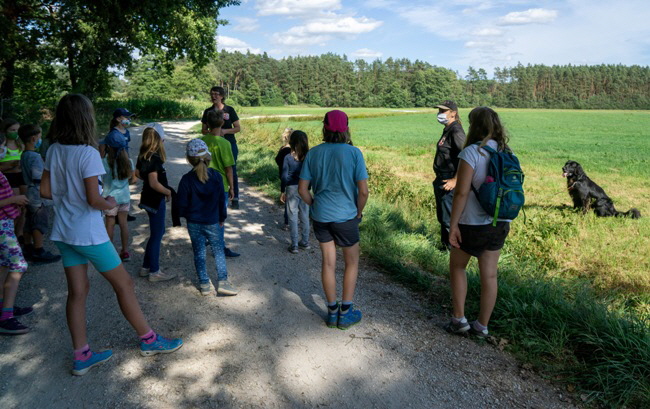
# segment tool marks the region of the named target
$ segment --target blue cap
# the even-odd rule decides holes
[[[125,108],[117,108],[113,113],[113,118],[117,118],[121,116],[128,117],[129,117],[133,116],[133,113],[132,113]]]
[[[128,143],[125,137],[118,132],[109,132],[109,134],[104,138],[103,143],[108,146],[109,146],[118,150],[125,149],[128,147]]]

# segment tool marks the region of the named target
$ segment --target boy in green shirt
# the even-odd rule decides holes
[[[205,142],[211,155],[211,159],[209,167],[218,171],[222,176],[224,188],[227,193],[226,198],[226,207],[228,204],[228,200],[234,198],[233,181],[233,171],[232,167],[235,163],[230,142],[220,135],[221,127],[224,122],[223,115],[223,111],[208,111],[206,115],[207,125],[209,129],[209,133],[200,138]],[[226,247],[224,249],[226,257],[238,257],[240,254],[233,251]]]

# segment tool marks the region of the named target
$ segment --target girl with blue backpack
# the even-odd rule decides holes
[[[470,124],[464,149],[459,155],[460,161],[451,214],[449,240],[452,247],[450,258],[450,277],[452,293],[453,309],[451,321],[444,327],[448,332],[458,334],[469,333],[481,337],[488,337],[488,323],[496,302],[497,292],[497,266],[501,249],[509,232],[510,219],[497,218],[495,224],[493,215],[485,211],[473,189],[478,189],[486,182],[490,182],[488,172],[491,155],[484,147],[488,147],[497,152],[509,150],[507,146],[508,138],[497,113],[488,107],[477,107],[470,112],[469,117]],[[472,255],[478,258],[481,286],[480,310],[476,320],[469,323],[465,317],[464,306],[467,293],[467,279],[465,269]]]

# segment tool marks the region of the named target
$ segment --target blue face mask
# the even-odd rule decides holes
[[[41,147],[42,143],[42,139],[39,139],[37,143],[36,143],[34,147],[36,149],[34,150],[38,150]]]

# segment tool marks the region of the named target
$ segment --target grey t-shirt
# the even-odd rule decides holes
[[[37,209],[45,202],[40,196],[40,181],[42,177],[44,167],[44,163],[41,155],[34,151],[24,151],[21,157],[20,164],[24,181],[27,186],[27,191],[26,195],[29,201],[29,207],[33,210]]]

